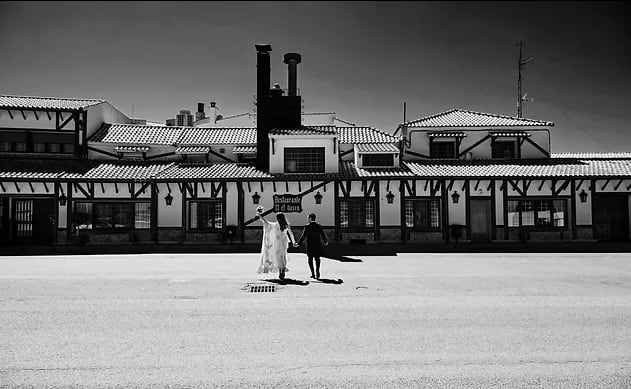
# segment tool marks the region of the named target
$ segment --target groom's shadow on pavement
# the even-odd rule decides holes
[[[296,280],[289,278],[285,278],[284,280],[278,279],[264,279],[264,281],[278,284],[283,285],[294,285],[305,286],[309,285],[309,281]]]
[[[324,258],[333,260],[341,262],[363,262],[362,260],[358,258],[354,258],[339,254],[330,254],[328,253],[324,255],[320,258]]]
[[[316,282],[328,284],[338,284],[338,285],[343,283],[343,280],[341,279],[329,279],[321,278],[319,279],[315,279],[311,282]]]

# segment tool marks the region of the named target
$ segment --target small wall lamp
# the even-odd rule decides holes
[[[388,204],[392,204],[394,200],[395,195],[394,195],[390,190],[386,196],[387,202]]]
[[[451,195],[453,203],[458,203],[459,201],[460,196],[457,191],[453,191],[455,192]]]
[[[254,195],[252,195],[253,204],[259,204],[259,201],[261,196],[256,192],[255,191]]]
[[[323,197],[320,193],[319,190],[315,195],[314,197],[316,205],[317,204],[321,204],[321,202]]]
[[[579,196],[581,203],[585,203],[587,200],[588,195],[585,191],[584,188],[579,195]]]
[[[67,200],[66,194],[62,193],[58,200],[59,200],[59,205],[62,206],[66,206]]]
[[[173,198],[170,192],[165,196],[165,201],[167,206],[173,205],[172,204]]]

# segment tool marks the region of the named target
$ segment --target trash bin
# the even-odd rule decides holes
[[[233,243],[233,239],[236,237],[237,233],[237,226],[233,225],[229,225],[227,226],[226,227],[226,238],[229,239],[231,244]]]
[[[453,238],[454,238],[456,242],[460,239],[462,238],[463,229],[464,227],[463,225],[453,224],[454,225],[450,225],[451,234]]]

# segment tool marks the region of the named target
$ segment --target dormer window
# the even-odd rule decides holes
[[[325,147],[311,147],[289,148],[287,146],[284,150],[284,173],[325,173],[325,160],[324,162],[325,151]]]
[[[505,132],[494,132],[490,133],[492,138],[491,145],[493,159],[504,159],[521,158],[521,145],[524,139],[530,136],[530,134],[522,131],[507,131]]]
[[[399,152],[398,147],[393,144],[384,143],[382,144],[373,144],[370,143],[366,144],[355,144],[356,160],[357,166],[362,168],[381,167],[393,167],[398,166]]]
[[[394,154],[362,154],[361,156],[363,160],[362,163],[363,167],[390,167],[394,166]]]
[[[433,159],[452,159],[456,158],[457,153],[456,146],[456,141],[448,139],[432,139],[430,146],[430,157]]]
[[[456,159],[458,156],[460,144],[462,140],[466,135],[465,133],[461,132],[430,132],[428,135],[430,139],[430,157],[433,159]]]
[[[493,142],[492,147],[492,159],[505,159],[516,158],[517,154],[517,140],[501,139],[502,140],[497,140]]]

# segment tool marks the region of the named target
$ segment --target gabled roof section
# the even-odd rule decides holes
[[[567,158],[590,159],[631,159],[631,152],[580,152],[578,153],[551,153],[551,158]]]
[[[181,136],[177,141],[178,145],[255,145],[257,136],[256,132],[256,128],[252,127],[184,127]]]
[[[337,127],[337,131],[339,135],[339,140],[341,144],[373,143],[397,143],[400,139],[393,135],[372,127],[367,127],[363,126],[359,127],[351,126],[346,127]]]
[[[87,140],[90,142],[95,142],[126,145],[174,145],[180,137],[183,131],[183,127],[174,127],[154,126],[127,124],[108,124],[106,123]]]
[[[356,149],[358,153],[398,153],[400,152],[399,148],[395,145],[390,143],[369,143],[367,144],[356,144]]]
[[[0,108],[8,109],[39,110],[75,110],[84,109],[94,105],[100,104],[105,102],[105,100],[91,99],[62,98],[52,97],[17,96],[8,95],[0,95]]]
[[[159,181],[182,180],[201,180],[224,179],[256,179],[273,178],[271,174],[257,170],[254,166],[234,163],[181,163],[163,171],[154,178]]]
[[[142,161],[109,161],[87,160],[76,164],[75,168],[69,170],[60,176],[61,179],[96,181],[102,180],[105,181],[113,180],[136,181],[146,181],[153,178],[159,173],[173,166],[174,162],[166,163],[154,163]]]
[[[280,128],[274,128],[270,130],[270,135],[295,135],[299,136],[304,135],[336,135],[337,131],[335,126],[298,126],[300,127]]]
[[[553,122],[544,121],[520,118],[458,109],[453,109],[448,111],[424,118],[411,121],[405,123],[410,128],[426,128],[449,127],[519,127],[526,126],[531,127],[554,126]]]

